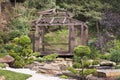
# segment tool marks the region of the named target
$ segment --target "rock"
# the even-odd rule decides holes
[[[115,79],[110,77],[108,78],[104,78],[100,77],[102,78],[94,76],[91,74],[87,76],[86,79],[89,80],[115,80]]]
[[[73,59],[67,58],[65,60],[67,64],[67,66],[68,66],[72,67],[73,65]]]
[[[10,63],[14,62],[14,58],[8,55],[4,56],[6,57],[0,58],[0,63]]]
[[[56,62],[61,62],[66,60],[63,58],[56,58],[55,62],[58,63]]]
[[[54,61],[50,62],[46,62],[40,63],[35,61],[35,62],[24,67],[29,68],[33,70],[37,71],[37,73],[42,73],[46,74],[57,75],[62,74],[62,71],[64,71],[68,68],[67,67],[71,65],[72,67],[72,59],[68,59],[66,60],[63,58],[58,58]]]
[[[91,74],[87,76],[86,79],[89,80],[97,80],[97,77],[95,77]]]
[[[40,73],[51,74],[52,75],[61,74],[61,70],[59,66],[60,65],[54,64],[56,63],[52,63],[50,64],[46,64],[43,66],[39,66],[39,68],[37,72]]]
[[[56,70],[60,70],[60,69],[59,65],[58,65],[54,63],[50,64],[46,64],[40,68],[49,69]]]
[[[69,71],[62,71],[62,74],[70,77],[79,77],[77,75]]]
[[[5,80],[5,77],[4,76],[0,76],[0,80]]]
[[[116,66],[116,63],[111,61],[104,60],[100,62],[100,66],[108,66],[113,67],[111,66]]]
[[[98,70],[94,75],[93,73],[94,76],[99,77],[107,78],[108,77],[115,77],[120,76],[120,70]]]
[[[73,59],[67,58],[64,60],[69,61],[73,61]]]

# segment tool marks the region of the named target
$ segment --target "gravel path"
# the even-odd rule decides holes
[[[36,73],[36,72],[29,69],[23,69],[25,68],[20,69],[19,67],[19,69],[11,68],[8,67],[4,70],[8,70],[16,72],[28,74],[32,75],[33,76],[26,80],[69,80],[67,79],[61,79],[58,77],[54,77],[45,75],[38,73]]]

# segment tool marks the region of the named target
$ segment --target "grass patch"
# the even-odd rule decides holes
[[[19,73],[6,70],[0,70],[0,76],[4,76],[5,78],[5,80],[25,80],[30,77],[32,76],[28,74]]]

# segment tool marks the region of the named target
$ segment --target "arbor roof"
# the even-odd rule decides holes
[[[65,10],[55,9],[49,9],[51,10],[42,11],[37,13],[41,16],[39,18],[33,21],[33,26],[56,26],[69,25],[67,26],[74,25],[72,26],[77,25],[85,25],[83,22],[72,18],[73,14],[72,14],[69,12]]]

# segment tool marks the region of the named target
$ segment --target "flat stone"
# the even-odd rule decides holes
[[[102,77],[106,78],[107,77],[115,77],[120,76],[120,70],[116,70],[118,69],[114,70],[96,70],[98,71],[94,74],[93,75],[97,77]]]
[[[45,64],[44,66],[40,66],[40,68],[44,69],[55,70],[60,70],[59,66],[56,64]]]
[[[110,66],[113,67],[111,66],[116,66],[116,63],[111,61],[105,60],[104,60],[100,62],[100,66]]]
[[[56,58],[55,62],[56,61],[65,61],[65,59],[63,58]]]
[[[73,61],[73,59],[69,58],[64,59],[67,61]]]

